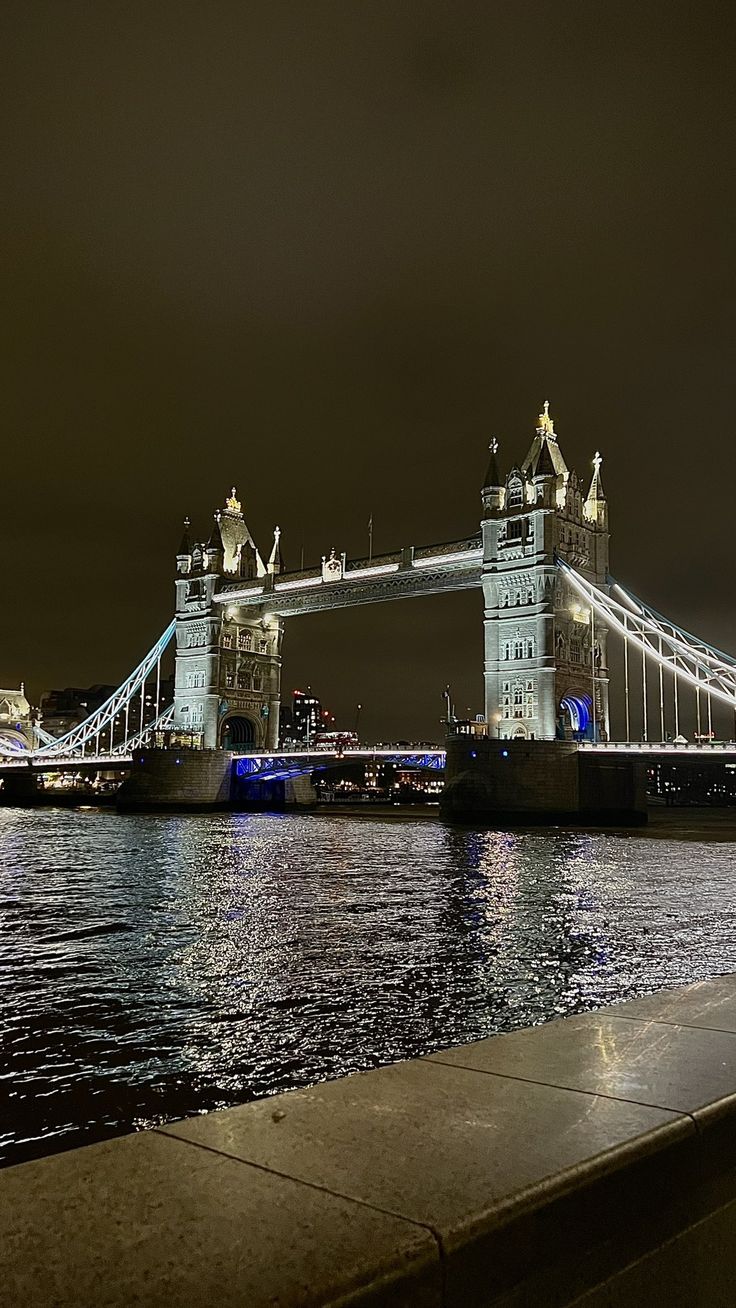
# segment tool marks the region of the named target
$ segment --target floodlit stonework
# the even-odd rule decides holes
[[[530,448],[521,466],[513,466],[505,477],[500,473],[497,442],[493,442],[483,493],[483,586],[485,605],[485,701],[489,735],[501,738],[607,740],[609,733],[607,630],[571,588],[554,561],[561,557],[592,582],[605,587],[608,569],[608,512],[600,475],[601,456],[595,454],[593,476],[586,497],[575,472],[569,470],[560,449],[546,402]]]
[[[175,728],[206,748],[277,748],[283,623],[286,616],[482,585],[485,601],[485,700],[489,735],[505,738],[606,740],[609,736],[607,631],[556,566],[557,558],[569,562],[589,581],[605,587],[608,567],[608,522],[598,454],[587,496],[564,460],[546,403],[525,461],[501,478],[495,441],[483,491],[483,536],[354,561],[332,548],[319,569],[284,575],[278,526],[268,564],[264,564],[246,524],[234,488],[216,517],[208,543],[191,542],[188,520],[177,560]]]
[[[0,689],[0,743],[3,752],[12,754],[23,752],[33,747],[33,728],[30,705],[25,693],[23,683],[19,689]]]
[[[215,603],[214,596],[226,582],[258,583],[282,571],[277,527],[269,563],[265,566],[246,525],[234,487],[223,510],[216,512],[214,526],[207,544],[191,541],[188,519],[177,557],[176,602],[176,665],[174,730],[189,734],[205,748],[230,747],[274,748],[278,740],[282,623],[276,615]]]

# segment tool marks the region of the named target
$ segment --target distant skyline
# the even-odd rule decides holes
[[[3,72],[0,406],[3,426],[5,599],[0,660],[0,685],[26,684],[35,702],[44,688],[120,681],[173,616],[174,558],[185,513],[201,535],[234,483],[262,555],[278,523],[287,567],[316,563],[332,547],[363,556],[372,517],[374,553],[476,533],[489,439],[498,437],[503,468],[523,458],[547,398],[567,462],[587,481],[598,448],[610,507],[612,571],[664,613],[736,653],[731,492],[734,481],[734,168],[736,14],[729,3],[503,5],[482,3],[191,5],[114,7],[30,2],[0,14]],[[442,712],[441,689],[450,681],[459,711],[482,709],[482,598],[465,593],[288,620],[282,687],[311,684],[345,726],[360,701],[365,735],[434,738]]]

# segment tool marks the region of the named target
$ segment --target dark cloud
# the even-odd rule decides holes
[[[509,461],[524,453],[541,400],[549,396],[566,458],[583,473],[600,446],[611,505],[613,570],[660,608],[733,649],[731,485],[736,475],[731,397],[734,356],[734,10],[729,4],[454,3],[123,5],[29,3],[3,12],[3,208],[0,292],[6,596],[0,682],[45,686],[121,678],[171,616],[173,555],[185,511],[204,528],[234,480],[262,549],[278,521],[288,562],[315,560],[332,545],[363,553],[371,511],[377,549],[450,538],[476,529],[487,440],[496,433]],[[462,702],[480,707],[480,596],[465,595],[293,621],[286,641],[286,681],[310,681],[347,719],[362,698],[370,731],[409,735],[435,732],[440,688],[451,679]]]

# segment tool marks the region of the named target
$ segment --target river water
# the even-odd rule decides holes
[[[437,820],[295,815],[127,816],[104,811],[0,810],[0,1162],[7,1164],[533,1023],[736,968],[736,845],[708,827],[686,840],[676,830],[631,834],[560,832],[504,833],[447,828]]]

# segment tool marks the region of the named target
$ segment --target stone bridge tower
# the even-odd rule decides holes
[[[607,631],[566,583],[554,560],[559,556],[601,587],[606,584],[608,568],[608,512],[600,475],[601,457],[595,454],[593,476],[585,499],[576,473],[569,470],[560,449],[547,402],[524,462],[501,476],[496,441],[491,444],[491,457],[483,491],[483,586],[485,606],[485,698],[489,735],[493,738],[604,740],[609,736]]]
[[[282,626],[280,619],[271,615],[248,615],[247,610],[215,598],[229,583],[260,579],[282,571],[278,528],[269,562],[265,566],[246,525],[234,487],[223,508],[215,513],[212,531],[206,544],[191,541],[188,518],[177,557],[176,598],[176,654],[174,730],[207,749],[226,748],[274,749],[277,745],[280,696]]]

